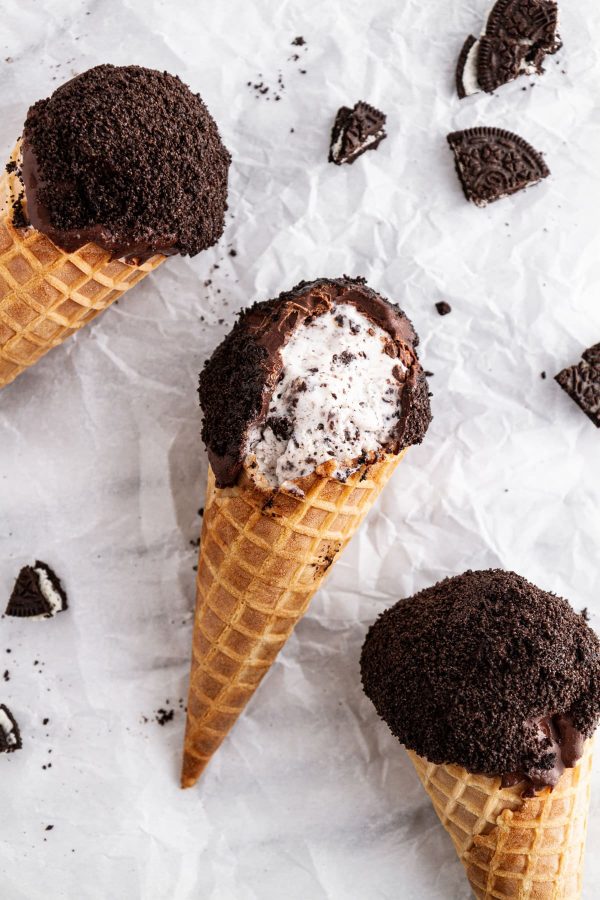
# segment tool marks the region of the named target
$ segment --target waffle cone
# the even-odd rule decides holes
[[[22,187],[16,174],[4,172],[0,179],[0,388],[9,384],[23,371],[88,323],[160,264],[165,258],[158,254],[139,266],[111,259],[111,254],[91,242],[72,253],[66,253],[33,227],[14,228],[12,203],[19,197]],[[10,159],[19,161],[20,150],[17,146]]]
[[[440,820],[449,834],[467,874],[474,895],[478,898],[518,898],[522,900],[576,900],[581,896],[585,845],[591,781],[592,757],[592,741],[587,741],[581,762],[575,768],[566,770],[553,790],[545,789],[531,798],[522,798],[523,783],[510,788],[502,788],[500,778],[470,774],[460,766],[431,764],[410,750],[409,755]]]
[[[238,718],[321,585],[329,569],[357,529],[401,459],[402,453],[361,468],[344,483],[316,473],[303,480],[304,494],[301,498],[279,490],[274,496],[258,489],[245,472],[234,488],[218,489],[210,470],[200,549],[197,582],[197,596],[182,776],[182,787],[192,787]]]

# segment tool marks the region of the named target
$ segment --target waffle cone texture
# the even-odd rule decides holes
[[[402,452],[361,468],[344,483],[315,472],[303,480],[304,496],[299,497],[280,490],[273,495],[258,488],[245,472],[235,487],[219,489],[210,470],[199,555],[196,609],[181,787],[192,787],[244,709],[325,578],[331,566],[356,531],[400,461]]]
[[[23,189],[16,174],[3,172],[0,178],[0,388],[9,384],[22,372],[89,322],[165,260],[158,254],[139,266],[112,259],[110,253],[90,242],[73,253],[66,253],[33,227],[15,228],[13,224],[13,203]],[[20,150],[17,146],[10,160],[19,160]]]
[[[450,836],[466,872],[475,897],[479,900],[517,898],[521,900],[577,900],[581,895],[592,764],[592,742],[587,740],[583,757],[575,769],[566,769],[553,791],[547,788],[531,798],[522,798],[523,784],[503,789],[499,778],[471,774],[461,767],[453,765],[434,765],[408,750],[411,760],[442,824]]]

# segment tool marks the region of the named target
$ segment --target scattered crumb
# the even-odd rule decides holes
[[[541,378],[545,380],[547,377],[546,371],[542,371],[541,374]]]
[[[436,310],[440,316],[444,316],[448,314],[452,311],[450,304],[445,301],[440,301],[435,304]]]
[[[174,719],[174,709],[167,710],[160,708],[156,713],[155,718],[159,725],[163,726]]]

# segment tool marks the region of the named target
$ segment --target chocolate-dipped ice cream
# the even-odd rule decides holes
[[[370,629],[362,651],[361,666],[364,690],[394,735],[408,748],[433,764],[456,764],[475,774],[502,776],[505,787],[525,780],[527,791],[556,785],[565,768],[572,768],[582,755],[585,740],[592,735],[600,720],[600,641],[581,615],[576,614],[565,600],[539,589],[511,571],[471,571],[445,580],[384,612]]]
[[[257,482],[267,490],[292,485],[319,468],[328,465],[328,475],[343,480],[361,465],[421,441],[431,420],[427,382],[415,351],[418,339],[404,312],[366,286],[364,280],[345,278],[306,282],[272,300],[258,303],[241,313],[240,319],[206,364],[200,378],[200,398],[204,416],[203,436],[219,488],[234,484],[244,467],[253,471]]]
[[[89,70],[58,88],[50,98],[35,103],[29,111],[24,129],[22,170],[28,222],[62,249],[71,253],[90,241],[119,258],[145,260],[156,254],[195,254],[217,242],[223,230],[230,156],[223,144],[216,125],[202,100],[174,75],[137,66],[101,65]]]

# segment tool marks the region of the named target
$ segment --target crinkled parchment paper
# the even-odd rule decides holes
[[[41,557],[55,567],[68,589],[72,609],[51,622],[0,620],[0,698],[12,708],[23,730],[24,750],[0,761],[0,894],[3,900],[276,900],[449,900],[469,897],[465,876],[405,756],[360,690],[358,657],[365,630],[378,613],[400,597],[470,567],[507,567],[599,614],[600,435],[551,378],[600,337],[600,164],[599,50],[600,8],[595,0],[562,3],[564,48],[541,79],[522,79],[497,93],[459,102],[453,90],[454,65],[465,35],[480,28],[486,0],[330,0],[275,0],[214,2],[9,0],[3,4],[0,38],[1,145],[6,155],[14,143],[29,105],[72,75],[100,62],[138,63],[175,72],[204,96],[233,155],[229,220],[221,245],[193,260],[174,258],[108,312],[0,394],[0,606],[20,566]],[[424,444],[410,452],[360,534],[338,565],[197,789],[181,793],[178,784],[194,595],[194,568],[206,469],[196,391],[198,371],[241,307],[311,277],[358,273],[405,308],[420,334],[423,365],[430,371],[435,419]],[[465,203],[445,141],[447,131],[479,124],[514,129],[545,153],[553,177],[529,191],[482,211]],[[362,98],[387,112],[389,138],[349,168],[327,164],[329,128],[339,105]],[[600,858],[588,852],[586,898],[600,895]],[[600,772],[591,816],[590,850],[600,842]],[[441,319],[433,305],[442,298],[452,304],[452,314]],[[175,714],[162,727],[155,718],[162,708]]]

